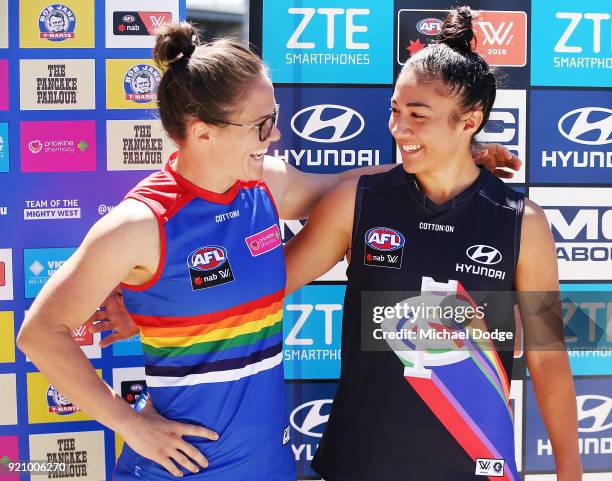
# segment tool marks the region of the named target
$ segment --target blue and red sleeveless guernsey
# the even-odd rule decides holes
[[[126,197],[143,202],[153,211],[159,221],[161,244],[161,258],[155,277],[145,285],[137,287],[124,286],[124,303],[140,330],[145,363],[146,381],[152,403],[164,418],[209,427],[220,434],[218,441],[185,437],[209,459],[209,467],[195,474],[182,470],[189,479],[223,481],[295,481],[295,465],[290,447],[288,424],[285,408],[282,360],[282,322],[285,275],[284,257],[276,207],[264,181],[236,182],[227,193],[218,194],[203,190],[180,176],[171,167],[172,157],[165,168],[142,181]],[[161,466],[139,455],[126,445],[117,464],[114,481],[145,479],[149,481],[176,479]]]

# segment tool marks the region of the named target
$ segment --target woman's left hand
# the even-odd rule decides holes
[[[501,144],[492,143],[490,144],[474,144],[472,147],[472,155],[476,164],[481,165],[496,175],[497,177],[509,179],[513,178],[514,173],[506,169],[510,169],[514,171],[518,171],[522,165],[522,161]]]

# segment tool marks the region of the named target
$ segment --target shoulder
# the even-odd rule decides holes
[[[287,179],[290,167],[286,162],[276,157],[265,155],[263,162],[263,179],[273,196],[276,202],[280,202],[284,194],[288,180]]]
[[[524,198],[523,226],[523,233],[527,228],[527,232],[544,230],[549,232],[550,230],[547,218],[542,208],[534,202],[527,198]]]
[[[115,238],[120,242],[126,242],[125,250],[135,245],[144,247],[151,242],[151,239],[157,239],[159,230],[157,217],[151,208],[143,202],[130,198],[124,200],[102,218],[93,226],[88,235],[90,240]]]
[[[519,214],[523,213],[525,205],[525,195],[509,186],[500,179],[486,170],[486,181],[481,190],[480,194],[488,199],[489,201],[501,206],[513,209]]]

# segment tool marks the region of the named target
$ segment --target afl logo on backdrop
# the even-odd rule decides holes
[[[386,227],[376,227],[368,230],[365,235],[365,256],[364,261],[365,265],[384,267],[400,268],[401,266],[405,238],[399,231]]]
[[[161,80],[161,75],[159,71],[152,66],[145,64],[139,64],[132,67],[126,74],[124,78],[125,99],[133,101],[137,103],[147,103],[156,100],[156,94],[158,86]]]
[[[233,273],[229,261],[226,249],[221,246],[201,246],[190,253],[188,257],[187,262],[190,274],[192,290],[198,290],[223,284],[234,280]]]
[[[416,28],[418,32],[424,35],[431,36],[437,36],[441,31],[443,22],[436,18],[427,18],[421,20],[417,23]]]
[[[74,14],[71,9],[61,4],[53,4],[44,8],[39,17],[39,22],[40,38],[52,41],[62,41],[71,38],[75,36],[74,32],[76,24],[76,20]]]

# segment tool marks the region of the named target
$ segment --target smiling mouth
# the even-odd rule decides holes
[[[423,144],[406,144],[401,146],[401,150],[405,152],[412,153],[418,152],[419,151],[423,148]]]
[[[264,156],[267,152],[267,147],[263,149],[260,149],[251,154],[250,153],[250,157],[256,160],[262,160]]]

